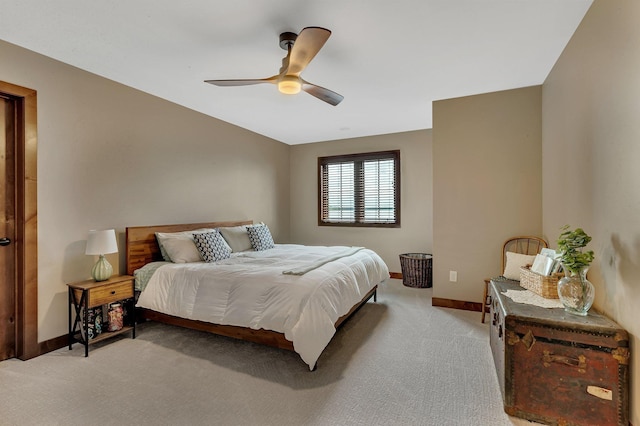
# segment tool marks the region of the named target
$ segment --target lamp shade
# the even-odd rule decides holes
[[[88,237],[85,254],[90,255],[100,255],[119,252],[114,228],[109,230],[91,230]]]

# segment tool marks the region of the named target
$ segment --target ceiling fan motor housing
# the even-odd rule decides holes
[[[287,50],[291,47],[292,47],[298,35],[292,32],[284,32],[280,34],[280,40],[279,44],[280,46],[283,50]]]

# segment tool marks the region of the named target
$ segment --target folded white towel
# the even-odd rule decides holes
[[[282,273],[288,275],[303,275],[328,263],[335,260],[352,255],[363,249],[365,247],[352,247],[344,251],[321,259],[310,263],[308,265],[288,270],[283,271]]]

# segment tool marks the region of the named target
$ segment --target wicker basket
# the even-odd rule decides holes
[[[532,271],[531,271],[529,266],[520,268],[520,286],[529,290],[545,298],[552,299],[558,299],[557,286],[559,279],[565,275],[561,273],[556,273],[549,276],[545,276]]]
[[[400,260],[404,285],[409,287],[428,288],[432,287],[432,255],[423,253],[406,253],[404,254],[400,254]]]

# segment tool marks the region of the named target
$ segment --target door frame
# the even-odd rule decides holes
[[[16,267],[15,275],[16,285],[16,357],[24,360],[38,356],[40,352],[38,341],[38,293],[37,196],[37,91],[0,81],[0,92],[10,96],[16,100],[17,127],[16,132],[16,165],[15,169],[16,199],[15,233]]]

